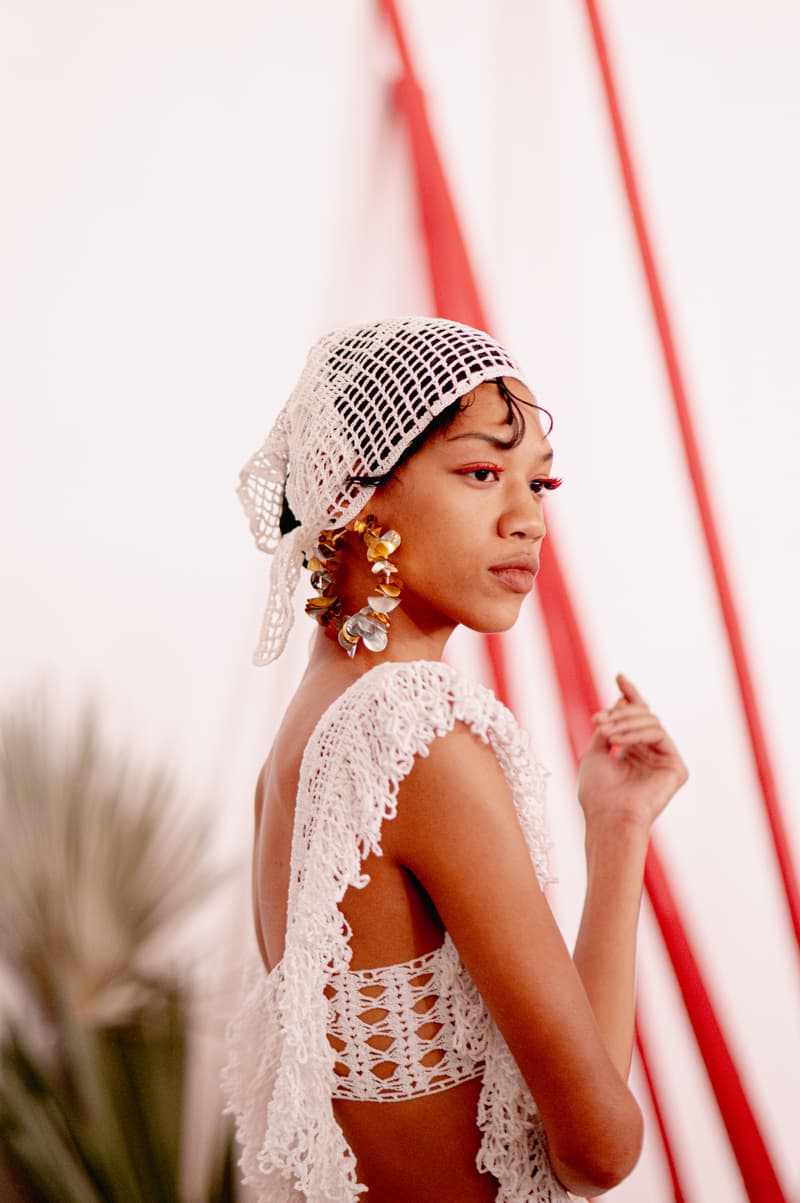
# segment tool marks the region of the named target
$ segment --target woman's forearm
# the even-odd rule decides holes
[[[627,816],[603,815],[589,821],[586,831],[587,887],[583,912],[574,952],[574,961],[583,982],[610,1058],[622,1076],[627,1079],[632,1051],[635,995],[635,962],[638,921],[649,832],[648,826]]]

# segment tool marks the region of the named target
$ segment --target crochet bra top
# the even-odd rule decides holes
[[[301,767],[295,814],[285,948],[280,962],[268,974],[254,949],[243,1002],[228,1031],[229,1059],[222,1081],[236,1119],[245,1180],[256,1188],[260,1203],[297,1203],[321,1200],[355,1203],[366,1188],[357,1181],[355,1157],[334,1117],[333,1099],[391,1102],[431,1094],[479,1077],[482,1081],[476,1119],[482,1136],[476,1166],[498,1179],[497,1203],[549,1203],[570,1198],[553,1176],[535,1104],[502,1036],[492,1020],[449,935],[437,949],[405,963],[352,971],[349,927],[338,907],[347,890],[368,884],[361,863],[371,854],[381,855],[381,825],[396,815],[398,787],[418,755],[426,755],[431,743],[462,721],[492,747],[505,774],[540,884],[547,881],[547,840],[543,810],[544,771],[528,757],[527,739],[508,710],[488,690],[439,662],[420,661],[377,665],[357,680],[323,714],[306,747]]]
[[[368,970],[347,970],[331,976],[325,991],[328,1002],[327,1039],[337,1053],[333,1069],[337,1077],[332,1097],[378,1101],[401,1100],[438,1092],[479,1076],[483,1069],[483,1049],[459,1040],[457,1004],[453,985],[461,967],[454,945],[447,936],[444,943],[433,952],[406,962]]]

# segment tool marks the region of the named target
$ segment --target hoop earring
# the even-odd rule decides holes
[[[401,543],[401,536],[393,529],[382,532],[375,517],[371,515],[364,519],[358,518],[353,523],[353,530],[359,534],[366,547],[367,560],[378,579],[373,593],[368,594],[367,604],[353,615],[343,614],[340,597],[335,592],[338,563],[336,557],[337,547],[347,528],[320,531],[317,547],[305,565],[311,570],[311,584],[319,596],[309,598],[304,611],[324,627],[333,626],[338,633],[338,642],[350,658],[354,656],[360,642],[371,652],[380,652],[386,649],[390,624],[388,615],[399,605],[402,585],[397,568],[390,559]]]

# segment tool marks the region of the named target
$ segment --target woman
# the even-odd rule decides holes
[[[618,700],[595,717],[596,731],[582,762],[578,789],[586,826],[587,894],[576,947],[570,957],[541,890],[547,876],[541,775],[513,718],[491,694],[441,662],[447,639],[459,623],[484,633],[509,629],[534,582],[544,530],[543,498],[561,482],[552,477],[548,427],[514,360],[486,334],[442,319],[407,318],[336,332],[319,341],[268,440],[243,470],[241,493],[258,545],[275,553],[269,601],[256,662],[270,662],[285,646],[300,565],[306,562],[315,592],[306,609],[320,623],[306,670],[257,783],[253,897],[259,958],[242,1012],[232,1026],[227,1084],[243,1147],[243,1167],[264,1200],[350,1201],[365,1193],[370,1203],[533,1203],[602,1193],[630,1173],[640,1151],[642,1117],[626,1083],[631,1053],[637,916],[650,826],[687,774],[674,746],[629,679],[618,677]]]

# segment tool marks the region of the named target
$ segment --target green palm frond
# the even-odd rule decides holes
[[[180,1153],[186,1069],[188,1003],[191,981],[186,957],[175,960],[176,939],[221,879],[209,866],[211,822],[180,798],[171,775],[160,769],[143,771],[104,744],[94,711],[85,708],[70,738],[57,733],[41,694],[0,716],[0,959],[23,988],[30,1004],[0,1041],[0,1143],[10,1164],[39,1203],[180,1203]],[[230,1132],[210,1191],[208,1203],[230,1203],[234,1196]]]
[[[0,717],[0,820],[4,837],[0,846],[0,954],[51,1016],[67,997],[76,1013],[98,1020],[121,1018],[146,997],[158,955],[175,926],[206,898],[216,881],[206,862],[211,825],[177,798],[173,779],[161,769],[143,771],[103,746],[94,712],[85,709],[70,743],[55,734],[46,703],[40,697]]]
[[[182,1003],[176,995],[161,1014],[143,1014],[120,1028],[90,1028],[64,1016],[61,1072],[47,1069],[27,1051],[24,1040],[14,1031],[7,1037],[3,1054],[3,1079],[0,1094],[0,1135],[14,1163],[24,1170],[27,1180],[49,1199],[62,1202],[74,1198],[80,1203],[181,1203],[178,1185],[186,1035]]]

